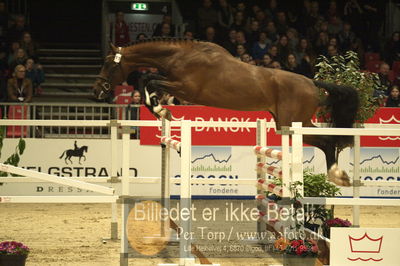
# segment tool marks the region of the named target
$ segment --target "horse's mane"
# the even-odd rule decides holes
[[[136,40],[131,43],[128,47],[130,46],[134,46],[139,44],[148,43],[160,42],[167,43],[186,43],[190,42],[193,43],[204,42],[198,39],[193,39],[178,37],[150,37],[152,38],[148,38],[141,40]]]

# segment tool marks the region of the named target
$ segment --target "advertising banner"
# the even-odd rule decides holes
[[[265,119],[269,122],[274,121],[272,116],[269,112],[255,111],[235,111],[210,107],[196,106],[167,106],[171,112],[175,121],[183,120],[202,121],[248,122],[257,121],[257,119]],[[256,137],[255,129],[243,128],[223,128],[197,127],[192,130],[192,139],[193,145],[255,145]],[[400,108],[380,108],[373,117],[365,123],[384,124],[400,124]],[[376,136],[372,137],[361,137],[361,146],[366,147],[400,147],[400,136]],[[141,145],[159,145],[160,128],[151,128],[147,127],[141,129]],[[268,130],[268,145],[273,146],[280,146],[280,136],[275,134],[275,129]],[[153,120],[156,118],[143,106],[140,113],[141,115],[141,120]],[[172,130],[172,135],[179,137],[180,135],[179,129]]]
[[[331,248],[330,265],[335,266],[350,265],[374,265],[395,266],[399,265],[397,246],[398,239],[400,238],[400,229],[394,228],[343,228],[331,227]]]

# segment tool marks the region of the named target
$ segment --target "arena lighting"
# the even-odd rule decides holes
[[[148,11],[149,6],[148,5],[147,3],[132,3],[131,10],[142,11]]]

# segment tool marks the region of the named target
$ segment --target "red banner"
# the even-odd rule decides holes
[[[265,119],[269,122],[274,120],[270,113],[262,111],[236,111],[211,107],[195,106],[169,106],[167,107],[171,112],[174,120],[211,121],[236,122],[252,122],[258,119]],[[192,141],[193,145],[214,145],[225,146],[236,145],[247,146],[256,144],[256,133],[255,129],[245,128],[229,128],[195,127],[192,131]],[[377,111],[374,117],[368,120],[367,123],[386,124],[400,124],[400,108],[382,108]],[[400,147],[400,136],[388,137],[362,137],[361,145],[368,147]],[[150,127],[141,127],[140,142],[143,145],[158,145],[160,142],[159,137],[161,134],[160,128]],[[275,134],[275,130],[271,129],[268,133],[268,145],[273,146],[280,146],[280,136]],[[147,108],[142,107],[140,111],[140,120],[155,120],[156,118],[149,112]],[[172,128],[171,136],[180,136],[179,128]]]

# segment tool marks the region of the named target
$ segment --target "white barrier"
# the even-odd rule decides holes
[[[289,135],[282,135],[282,171],[283,179],[282,196],[290,195],[289,187],[290,182],[302,180],[302,138],[303,134],[322,135],[335,135],[334,132],[337,130],[336,135],[354,135],[394,136],[392,135],[400,136],[400,129],[388,129],[384,131],[380,129],[333,129],[309,128],[302,128],[298,125],[294,124],[290,129],[292,136],[292,154],[289,153]],[[122,180],[123,195],[130,195],[128,184],[133,181],[129,176],[129,146],[130,134],[129,127],[136,126],[161,126],[161,121],[115,121],[112,127],[116,131],[119,126],[123,126],[122,137],[122,151],[123,163],[121,180]],[[360,206],[361,205],[371,205],[400,206],[400,200],[384,199],[375,200],[363,199],[358,198],[356,192],[355,198],[351,199],[332,198],[304,198],[303,202],[313,202],[321,204],[334,204]],[[0,125],[40,125],[54,126],[58,125],[79,126],[85,125],[90,127],[112,125],[107,121],[81,121],[59,120],[55,121],[37,120],[1,120]],[[232,183],[237,184],[254,184],[255,180],[191,180],[188,174],[186,180],[182,172],[182,180],[176,180],[170,179],[168,183],[178,183],[185,182],[184,186],[190,186],[195,183],[202,184],[228,184]],[[198,122],[188,122],[188,128],[197,126],[222,127],[232,126],[240,128],[247,127],[256,127],[256,122],[241,123],[196,121]],[[71,198],[71,201],[61,199],[60,197],[50,197],[38,196],[36,197],[14,197],[17,202],[31,202],[36,198],[42,198],[44,202],[78,202],[76,197],[64,197]],[[108,196],[98,196],[87,200],[91,202],[112,202],[117,198]],[[127,250],[127,243],[126,234],[124,233],[121,238],[121,255]],[[160,178],[135,179],[136,182],[160,182]],[[285,178],[285,173],[289,173],[290,156],[292,157],[291,164],[291,181]],[[3,202],[11,202],[12,197],[0,197]],[[190,149],[190,144],[186,145],[182,140],[181,149]],[[171,126],[180,126],[182,122],[171,122]],[[128,209],[124,207],[122,211],[125,218],[128,213]],[[360,163],[354,163],[355,167],[355,173],[360,173],[356,170]],[[356,138],[356,148],[359,148],[359,143]],[[355,158],[355,162],[359,162],[359,158]],[[126,260],[121,256],[122,263]],[[359,188],[356,183],[355,191]],[[359,175],[355,174],[355,181]],[[126,220],[123,218],[123,225]],[[262,144],[259,146],[264,146],[267,144]],[[284,156],[289,156],[287,160]]]

